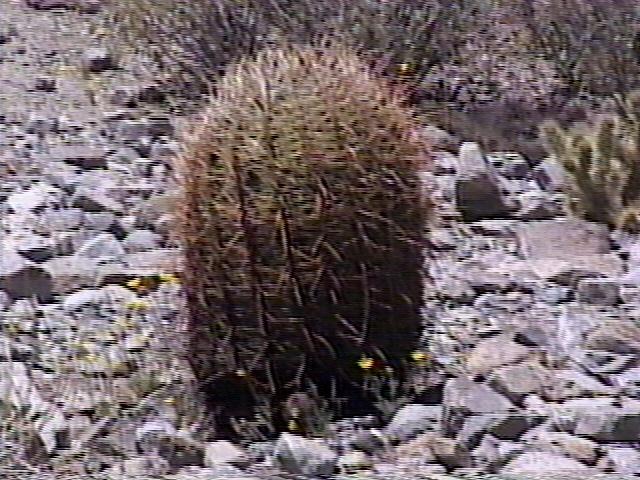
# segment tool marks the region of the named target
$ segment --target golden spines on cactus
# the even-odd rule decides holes
[[[213,404],[222,408],[221,416],[247,416],[260,398],[275,408],[292,392],[302,390],[311,380],[325,396],[334,377],[340,393],[352,398],[363,374],[356,361],[365,354],[401,371],[401,361],[415,348],[421,329],[419,307],[422,295],[422,234],[428,209],[418,174],[428,157],[427,148],[415,133],[417,126],[414,114],[404,106],[403,97],[382,79],[376,77],[357,55],[338,45],[325,43],[316,46],[291,46],[261,52],[255,59],[239,62],[221,81],[209,106],[184,134],[182,151],[176,165],[184,197],[178,223],[187,269],[183,279],[191,318],[193,366],[200,381],[210,380],[205,392]],[[247,373],[242,377],[233,374],[240,369]]]

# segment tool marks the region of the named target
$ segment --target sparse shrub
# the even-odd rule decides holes
[[[566,85],[571,96],[583,91],[608,95],[638,87],[638,76],[640,72],[640,60],[638,56],[640,49],[640,11],[635,0],[519,0],[515,2],[510,0],[504,4],[508,8],[514,8],[523,24],[530,33],[532,52],[537,53],[553,63]]]
[[[152,60],[152,75],[173,93],[173,99],[186,98],[191,104],[213,89],[218,76],[231,64],[243,57],[284,42],[305,44],[327,34],[370,56],[372,61],[384,63],[388,74],[399,73],[407,79],[419,80],[430,68],[451,58],[466,41],[465,33],[477,19],[483,2],[479,0],[196,0],[177,2],[170,0],[113,0],[109,3],[106,25],[111,34],[110,42],[120,50],[142,53]]]
[[[175,165],[183,195],[178,217],[186,271],[183,279],[191,320],[192,364],[213,409],[218,409],[220,435],[232,435],[230,417],[249,417],[256,405],[269,405],[278,430],[286,428],[281,403],[291,394],[315,385],[322,398],[347,397],[346,410],[352,413],[369,408],[362,387],[364,377],[357,360],[364,355],[392,368],[402,377],[402,363],[418,340],[421,323],[419,308],[422,296],[423,229],[429,207],[417,173],[429,155],[417,132],[413,112],[403,104],[403,93],[379,77],[348,48],[326,41],[315,47],[292,46],[267,50],[234,66],[221,80],[208,108],[183,132],[183,148]]]
[[[555,123],[549,122],[543,125],[542,132],[549,150],[562,165],[568,174],[570,182],[567,194],[568,206],[572,211],[589,220],[604,223],[613,227],[635,228],[633,220],[640,197],[640,134],[637,117],[630,116],[626,119],[619,117],[604,118],[594,125],[578,125],[569,130],[565,130]]]

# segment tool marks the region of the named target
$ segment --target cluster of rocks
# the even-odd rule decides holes
[[[424,132],[452,151],[441,150],[424,180],[433,187],[442,222],[431,230],[425,309],[425,347],[434,358],[431,396],[402,407],[386,425],[368,417],[332,422],[326,439],[307,439],[287,432],[273,442],[257,442],[244,447],[206,437],[206,417],[198,411],[193,379],[182,354],[180,313],[184,311],[180,287],[170,280],[180,269],[180,251],[171,240],[171,211],[175,192],[170,175],[176,122],[152,107],[163,95],[155,85],[121,81],[127,66],[114,70],[119,61],[99,46],[72,47],[82,35],[86,14],[99,10],[74,8],[98,3],[63,0],[31,0],[11,3],[0,15],[0,95],[0,169],[0,415],[11,423],[0,438],[0,472],[8,477],[28,465],[41,470],[34,478],[74,478],[118,478],[231,479],[242,480],[332,476],[339,478],[448,478],[491,473],[523,475],[545,471],[584,475],[594,472],[640,473],[640,328],[638,324],[640,245],[634,237],[612,236],[604,227],[564,217],[561,202],[562,171],[547,161],[534,167],[516,153],[483,154],[476,144],[462,144],[431,128]],[[113,85],[94,103],[75,79],[40,73],[67,60]],[[43,37],[63,49],[67,53],[45,51]],[[130,281],[151,282],[145,290]]]

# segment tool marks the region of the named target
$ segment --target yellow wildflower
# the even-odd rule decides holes
[[[149,303],[141,300],[135,300],[137,301],[132,301],[130,302],[126,305],[128,309],[135,310],[144,310],[148,308],[149,307]]]
[[[90,353],[84,357],[84,360],[91,363],[96,362],[98,358],[96,354]]]
[[[358,366],[363,369],[367,370],[372,368],[374,364],[374,360],[372,358],[366,357],[362,357],[358,362]]]
[[[410,65],[407,63],[403,63],[398,66],[398,68],[399,72],[403,74],[411,72],[410,71]]]
[[[159,277],[160,281],[164,283],[176,284],[180,282],[178,279],[175,275],[171,274],[160,274]]]
[[[299,429],[299,427],[298,423],[294,420],[290,420],[288,423],[288,429],[291,431],[295,431]]]
[[[139,288],[142,284],[142,282],[140,278],[136,278],[127,282],[126,286],[132,289],[136,289]]]
[[[124,318],[118,318],[115,320],[115,324],[120,327],[125,328],[131,328],[136,325],[131,320]]]
[[[429,355],[426,353],[419,351],[415,351],[411,353],[411,357],[414,361],[419,363],[423,363],[429,360]]]

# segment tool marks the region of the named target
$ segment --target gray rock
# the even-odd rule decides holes
[[[510,152],[493,152],[486,155],[488,163],[492,165],[497,170],[499,174],[509,179],[524,179],[529,172],[530,168],[528,163],[524,157],[518,153]]]
[[[71,312],[80,309],[90,306],[98,306],[108,304],[125,304],[134,300],[138,297],[133,292],[123,287],[116,285],[109,285],[99,289],[84,289],[74,293],[65,298],[63,305],[64,310]]]
[[[117,220],[117,217],[113,213],[109,212],[84,212],[83,221],[83,227],[89,230],[103,232],[110,230],[113,227]]]
[[[126,253],[124,248],[120,242],[113,234],[107,233],[102,233],[84,243],[77,251],[76,254],[79,257],[86,257],[95,259],[109,257],[123,257]]]
[[[503,414],[495,415],[493,421],[487,431],[495,437],[501,440],[518,440],[528,431],[541,424],[545,420],[544,416],[523,412],[524,413]]]
[[[471,414],[506,412],[512,411],[514,406],[507,398],[499,394],[488,386],[465,378],[455,378],[449,380],[445,385],[443,397],[443,404],[448,409]]]
[[[274,460],[278,466],[291,473],[311,476],[328,475],[332,474],[337,466],[338,458],[337,454],[330,449],[325,443],[320,440],[314,440],[287,433],[283,433],[279,438],[276,444],[274,455]]]
[[[50,185],[40,183],[20,192],[9,196],[6,203],[15,213],[22,214],[35,211],[49,205],[57,205],[61,194],[60,190]]]
[[[90,187],[78,187],[75,191],[72,197],[72,206],[88,212],[111,212],[118,213],[123,211],[124,209],[123,205],[112,198],[105,189],[98,189]]]
[[[554,420],[559,428],[581,436],[589,438],[598,442],[633,442],[640,438],[640,407],[628,406],[615,406],[615,399],[609,398],[589,398],[568,400],[558,406],[554,407]]]
[[[617,375],[612,375],[611,379],[613,383],[629,395],[640,398],[640,367],[636,367]],[[631,356],[628,357],[636,357],[635,355]]]
[[[587,278],[610,277],[617,277],[623,273],[623,262],[616,254],[602,254],[577,257],[568,257],[564,259],[537,259],[528,261],[527,266],[533,274],[537,276],[540,280],[557,283],[561,285],[575,287],[580,280]]]
[[[362,470],[369,470],[373,465],[373,461],[365,452],[359,451],[353,451],[341,456],[338,460],[338,467],[342,473],[346,473],[348,474],[355,473]]]
[[[619,354],[610,352],[595,350],[585,350],[585,356],[579,362],[586,370],[596,375],[612,375],[619,374],[630,367],[637,362],[637,356],[632,354]],[[630,369],[626,374],[632,372]]]
[[[551,158],[547,158],[533,169],[533,176],[544,189],[550,191],[560,191],[564,188],[566,180],[566,173],[562,166]]]
[[[424,431],[438,429],[442,414],[442,407],[438,405],[431,405],[411,404],[403,407],[394,415],[391,421],[384,430],[384,434],[400,441],[405,441]]]
[[[636,354],[640,352],[640,327],[631,320],[611,318],[603,321],[594,329],[589,332],[584,343],[584,348],[624,354]]]
[[[50,118],[36,114],[31,114],[25,126],[25,131],[30,134],[45,135],[51,133],[58,133],[58,122],[57,118]],[[55,89],[55,82],[54,87]]]
[[[503,218],[509,215],[511,210],[505,201],[495,179],[488,173],[479,173],[472,175],[460,176],[456,182],[455,191],[456,205],[462,216],[465,221],[475,221],[488,218]]]
[[[38,77],[34,79],[33,90],[40,91],[50,93],[56,91],[57,87],[57,82],[55,78],[49,77]]]
[[[557,200],[545,193],[534,191],[527,191],[519,194],[517,197],[520,207],[519,211],[514,215],[523,220],[545,220],[552,219],[559,216],[563,213],[562,207]]]
[[[515,442],[501,440],[490,435],[486,435],[478,447],[472,451],[472,455],[477,464],[483,465],[485,471],[496,472],[506,464],[524,451],[524,446]]]
[[[530,438],[526,439],[527,444],[534,449],[566,456],[589,465],[594,465],[598,457],[599,447],[597,443],[587,439],[578,437],[564,432],[556,432],[545,431],[538,432]]]
[[[67,256],[62,257],[56,257],[46,262],[42,265],[51,278],[53,292],[62,294],[71,292],[84,287],[92,287],[96,286],[96,278],[98,274],[98,262],[87,257]]]
[[[520,221],[508,219],[489,219],[475,222],[469,225],[471,231],[480,235],[491,236],[503,238],[512,238],[514,235],[514,231]]]
[[[583,279],[578,282],[577,297],[580,302],[596,305],[606,305],[611,306],[617,304],[620,298],[620,285],[618,280],[597,278],[595,279]]]
[[[433,149],[440,150],[453,151],[457,150],[460,144],[460,140],[450,133],[443,129],[430,125],[423,127],[420,131],[420,133]]]
[[[8,242],[12,245],[19,254],[31,261],[37,263],[43,262],[53,257],[56,252],[56,246],[51,238],[32,234],[22,234],[20,235],[13,235]]]
[[[105,48],[90,48],[84,52],[83,59],[84,68],[90,72],[97,73],[115,68],[115,64],[113,58]]]
[[[619,293],[622,303],[627,304],[631,304],[640,305],[640,285],[625,285],[621,279]]]
[[[435,457],[438,463],[445,465],[448,469],[457,468],[464,468],[472,466],[472,459],[469,451],[462,445],[454,439],[444,437],[434,433],[427,435],[424,439]]]
[[[5,246],[6,247],[0,249],[0,289],[4,291],[13,300],[20,298],[35,297],[41,302],[46,303],[52,300],[53,289],[52,278],[49,273],[38,265],[28,260],[19,254],[14,250]]]
[[[527,357],[530,353],[529,348],[516,343],[511,339],[511,335],[502,335],[495,337],[483,340],[475,346],[466,359],[466,369],[469,374],[473,376],[479,375],[484,376],[497,368],[505,365],[517,363]]]
[[[366,430],[362,430],[354,432],[351,442],[351,447],[369,454],[373,454],[383,449],[388,444],[384,436],[380,431],[373,429]]]
[[[467,142],[462,144],[458,157],[459,167],[455,185],[455,197],[457,207],[465,221],[475,221],[486,218],[500,218],[509,215],[511,210],[503,198],[496,173],[488,164],[478,144]]]
[[[434,152],[433,173],[437,175],[452,175],[457,172],[459,167],[458,160],[456,155],[448,152]]]
[[[604,385],[599,381],[578,371],[569,369],[557,370],[553,372],[553,386],[546,389],[544,393],[547,398],[553,401],[565,400],[565,399],[590,396],[613,395],[615,391],[610,387]]]
[[[163,458],[158,455],[141,455],[136,457],[124,460],[119,473],[133,477],[139,476],[141,477],[164,475],[168,474],[170,471],[170,466],[166,459]]]
[[[525,396],[535,393],[544,392],[552,383],[552,375],[550,371],[538,363],[533,361],[499,368],[489,376],[489,384],[497,391],[505,395],[515,402],[521,402]]]
[[[236,464],[245,465],[248,459],[247,453],[241,448],[226,440],[219,440],[221,441],[210,442],[205,445],[204,460],[204,465],[207,467],[214,467],[221,464]]]
[[[67,231],[79,228],[83,219],[83,210],[75,208],[71,208],[69,209],[60,209],[52,211],[48,210],[40,213],[36,227],[36,233],[47,234],[54,232]]]
[[[606,453],[606,455],[599,464],[601,468],[613,471],[620,474],[640,474],[640,450],[632,447],[608,447]]]
[[[547,452],[526,452],[506,464],[502,472],[506,474],[530,474],[551,473],[555,474],[564,473],[574,473],[578,475],[590,471],[589,467],[571,458],[553,453]]]
[[[12,302],[11,298],[9,294],[2,290],[0,290],[0,311],[6,309],[10,306]]]
[[[88,170],[90,169],[103,168],[107,166],[106,153],[104,149],[95,147],[88,145],[62,145],[54,147],[50,150],[50,157],[54,160],[64,162]]]
[[[122,245],[127,253],[135,253],[157,249],[161,246],[162,236],[149,230],[135,230],[128,235],[122,242]]]
[[[522,255],[528,259],[550,259],[565,260],[572,257],[582,257],[609,253],[610,249],[609,234],[605,226],[576,219],[558,219],[524,223],[517,229],[516,234]]]

